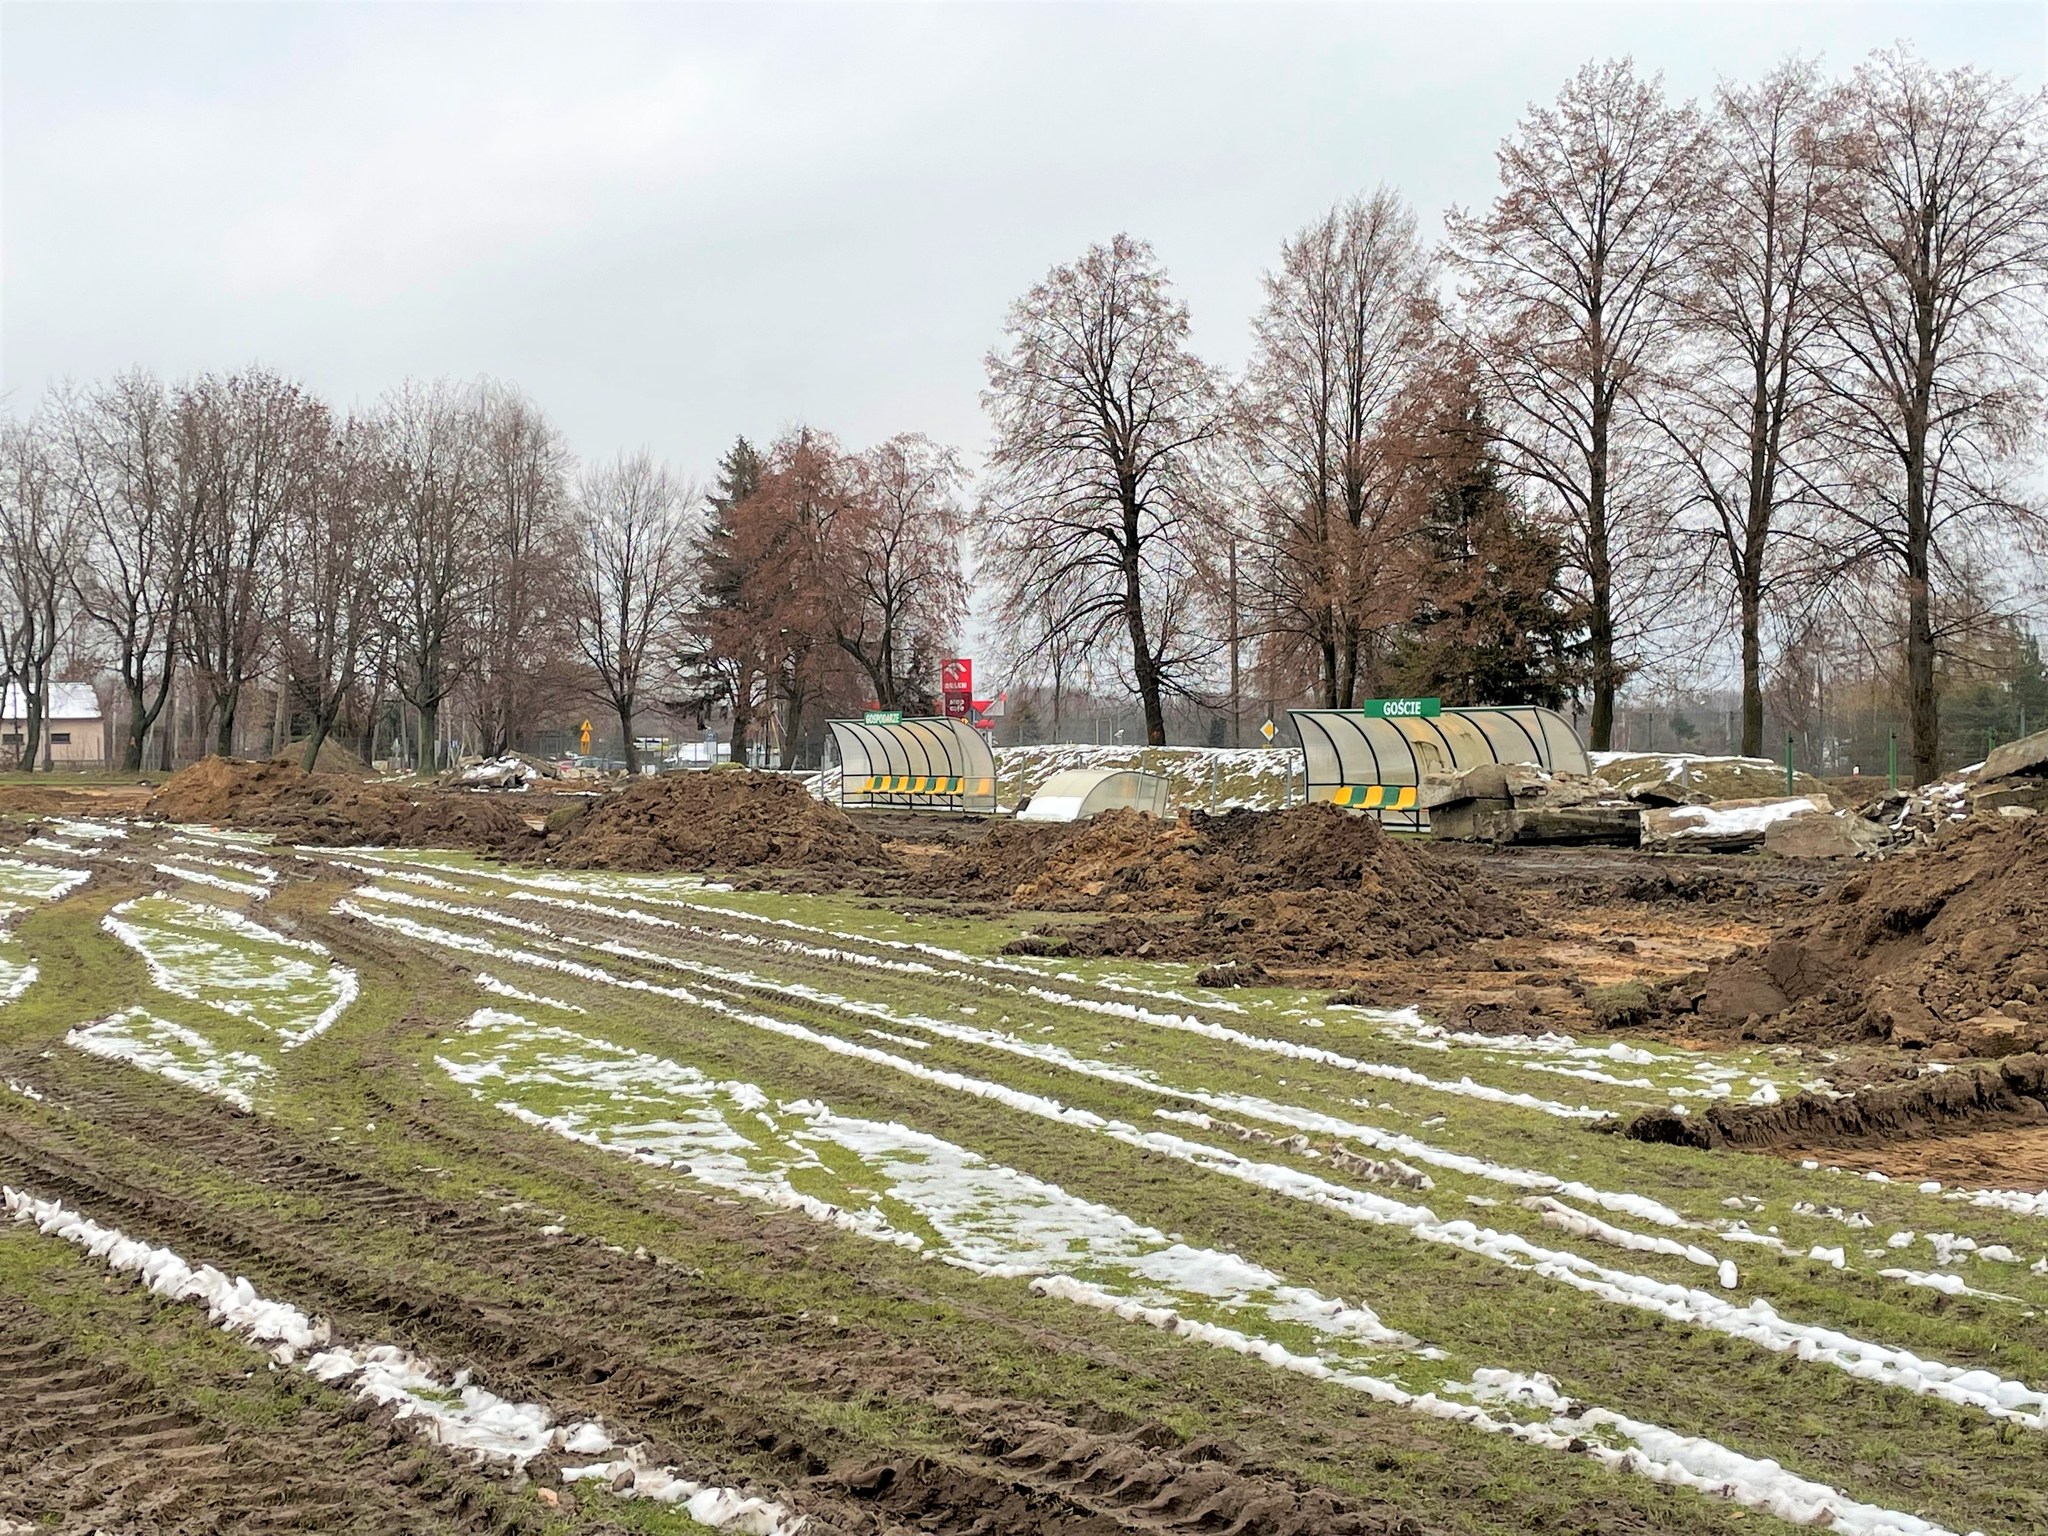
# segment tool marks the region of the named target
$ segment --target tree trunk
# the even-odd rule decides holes
[[[138,677],[134,680],[125,680],[129,706],[127,728],[120,767],[124,773],[139,773],[142,769],[146,736],[151,720],[145,713],[143,702],[143,687]]]
[[[430,775],[439,773],[439,746],[438,733],[440,701],[436,699],[418,707],[418,735],[417,772],[422,775]]]
[[[1939,721],[1935,679],[1936,646],[1933,631],[1930,568],[1931,535],[1925,503],[1924,472],[1920,463],[1909,462],[1907,480],[1907,692],[1910,765],[1914,784],[1924,784],[1940,773]]]
[[[24,701],[24,736],[20,760],[22,771],[33,772],[44,745],[44,701],[41,688],[24,683],[23,687]]]
[[[289,699],[289,688],[287,679],[281,671],[277,683],[272,724],[269,755],[274,757],[283,753],[289,745],[292,714]]]
[[[1745,756],[1756,757],[1763,755],[1763,703],[1761,689],[1760,601],[1755,587],[1746,581],[1741,597],[1741,666],[1742,688],[1740,753]]]
[[[238,690],[231,690],[223,694],[216,694],[214,699],[216,714],[215,754],[223,758],[231,758],[236,755],[235,726],[238,703]]]
[[[315,770],[319,752],[328,734],[332,719],[316,710],[310,725],[306,749],[301,760],[301,768],[309,774]]]
[[[1590,591],[1589,637],[1592,663],[1592,707],[1590,725],[1590,747],[1597,751],[1610,751],[1618,680],[1616,673],[1612,575],[1607,520],[1608,458],[1607,409],[1597,408],[1592,430],[1587,513],[1587,560]]]
[[[1589,636],[1592,664],[1592,707],[1589,733],[1591,750],[1602,751],[1611,749],[1616,693],[1611,571],[1607,565],[1604,528],[1596,539],[1588,542],[1597,552],[1592,560],[1591,602],[1589,617]]]
[[[1140,578],[1140,541],[1138,511],[1134,490],[1127,486],[1123,498],[1124,538],[1122,544],[1126,620],[1132,646],[1134,678],[1143,708],[1148,746],[1166,745],[1161,688],[1157,665],[1147,637]]]
[[[159,713],[162,719],[162,727],[158,732],[161,771],[167,774],[175,771],[178,751],[178,734],[180,716],[176,669],[171,650],[167,644],[165,655],[165,674],[160,688]]]
[[[637,775],[639,768],[638,754],[632,731],[633,709],[631,700],[615,701],[615,708],[621,727],[622,755],[627,775]]]

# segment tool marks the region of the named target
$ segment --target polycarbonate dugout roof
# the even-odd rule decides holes
[[[841,763],[840,804],[847,806],[937,807],[993,812],[996,804],[996,764],[985,734],[963,721],[947,717],[914,717],[895,722],[836,720],[828,722]]]
[[[1367,787],[1420,785],[1425,779],[1444,779],[1486,763],[1530,764],[1555,772],[1589,775],[1592,766],[1574,728],[1557,711],[1535,706],[1445,707],[1439,715],[1382,719],[1354,710],[1313,709],[1289,711],[1304,750],[1309,800],[1346,799],[1342,791]]]
[[[1112,809],[1132,809],[1165,820],[1170,814],[1168,781],[1163,776],[1132,769],[1081,768],[1057,772],[1033,792],[1028,805],[1017,814],[1020,820],[1072,821],[1085,820]]]

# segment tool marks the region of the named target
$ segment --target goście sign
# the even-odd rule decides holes
[[[1433,718],[1441,715],[1441,702],[1439,698],[1378,699],[1365,701],[1361,706],[1362,712],[1367,718],[1393,719],[1412,718]]]

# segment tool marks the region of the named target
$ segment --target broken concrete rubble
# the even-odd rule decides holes
[[[1816,859],[1860,857],[1874,852],[1884,841],[1883,830],[1860,817],[1844,810],[1825,815],[1801,815],[1772,823],[1765,831],[1762,844],[1766,851],[1788,858]]]
[[[2048,731],[2041,731],[1995,747],[1988,755],[1979,774],[1980,781],[1985,782],[2022,776],[2048,779]]]
[[[1430,813],[1432,834],[1439,838],[1507,844],[1557,843],[1634,845],[1638,836],[1639,808],[1614,795],[1610,787],[1600,778],[1554,772],[1526,764],[1482,764],[1449,779],[1428,781],[1421,786],[1417,802]]]
[[[1763,845],[1772,825],[1800,817],[1831,815],[1835,808],[1826,795],[1816,795],[1720,801],[1709,804],[1650,808],[1642,816],[1642,846],[1653,849],[1697,851],[1738,851]]]

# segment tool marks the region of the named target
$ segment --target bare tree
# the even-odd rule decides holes
[[[989,386],[982,399],[996,430],[991,460],[992,515],[981,547],[988,570],[1000,589],[1007,623],[1060,629],[1091,655],[1121,648],[1129,660],[1129,684],[1142,703],[1149,743],[1165,744],[1164,698],[1191,689],[1194,666],[1208,648],[1195,614],[1199,593],[1192,556],[1203,518],[1196,455],[1218,436],[1222,423],[1213,374],[1187,347],[1188,315],[1149,244],[1121,234],[1050,273],[1011,307],[1004,348],[986,357]]]
[[[1464,296],[1477,327],[1473,339],[1498,414],[1503,456],[1513,470],[1547,491],[1570,534],[1568,549],[1585,582],[1588,595],[1592,745],[1610,745],[1615,696],[1631,665],[1623,650],[1630,613],[1631,541],[1652,528],[1659,509],[1630,487],[1631,447],[1645,435],[1639,394],[1653,383],[1666,356],[1676,315],[1670,296],[1696,203],[1702,133],[1692,108],[1667,104],[1657,81],[1640,80],[1629,60],[1585,65],[1552,106],[1532,108],[1497,155],[1503,191],[1483,220],[1455,210],[1447,217],[1454,261],[1468,281]]]
[[[290,624],[285,648],[286,676],[311,718],[301,765],[313,772],[322,747],[359,682],[365,650],[371,646],[379,616],[379,577],[389,506],[390,474],[373,427],[353,419],[329,435],[303,493],[295,498],[282,532],[282,559]]]
[[[275,547],[288,516],[314,473],[328,427],[325,408],[293,384],[261,369],[244,374],[202,378],[179,392],[180,447],[194,512],[193,555],[183,610],[186,647],[195,672],[211,700],[217,755],[232,756],[240,693],[268,650],[278,573]]]
[[[65,623],[75,575],[75,520],[57,482],[42,433],[33,425],[10,422],[0,426],[0,675],[0,694],[11,682],[24,700],[17,765],[32,771],[40,754],[47,760],[45,725],[52,667]]]
[[[573,623],[579,644],[597,679],[595,691],[610,704],[619,719],[627,772],[638,772],[633,720],[649,682],[647,666],[666,642],[687,601],[686,574],[696,493],[643,451],[586,474],[577,491],[580,547],[573,575]]]
[[[384,452],[392,474],[390,537],[386,544],[386,621],[391,635],[394,679],[401,696],[419,712],[419,771],[430,774],[439,768],[441,710],[461,676],[465,639],[483,577],[480,530],[484,476],[475,394],[443,383],[424,386],[408,383],[386,399],[378,417]]]
[[[967,591],[960,550],[968,519],[961,499],[966,476],[956,454],[915,433],[896,436],[861,455],[853,466],[853,495],[833,523],[825,562],[833,585],[834,638],[866,675],[879,708],[894,709],[931,700],[939,649],[965,616]]]
[[[1814,447],[1821,216],[1831,177],[1816,155],[1832,94],[1811,62],[1793,60],[1779,66],[1754,87],[1721,86],[1710,125],[1710,148],[1686,281],[1678,293],[1687,335],[1659,422],[1685,472],[1688,505],[1701,512],[1714,563],[1728,582],[1738,627],[1742,700],[1741,751],[1752,756],[1763,752],[1763,615],[1781,579],[1825,571],[1825,560],[1789,558],[1783,545],[1799,531],[1787,524],[1788,509],[1802,498],[1799,470]]]
[[[563,590],[574,537],[567,518],[566,479],[569,455],[557,430],[530,400],[503,386],[488,385],[481,400],[481,505],[479,511],[479,575],[471,647],[471,685],[481,749],[488,756],[505,751],[530,730],[549,682],[560,677],[569,613]]]
[[[1825,205],[1826,355],[1821,368],[1833,417],[1831,503],[1869,553],[1894,573],[1905,592],[1907,705],[1912,770],[1920,781],[1939,773],[1940,741],[1936,691],[1938,585],[1955,548],[1988,528],[2039,528],[2041,511],[2013,490],[2010,469],[2019,450],[2038,435],[2042,410],[2041,298],[2048,276],[2048,93],[2024,93],[2010,82],[1969,67],[1940,72],[1904,49],[1876,55],[1857,71],[1839,126],[1824,151],[1841,188]]]
[[[59,475],[78,516],[86,548],[76,588],[82,611],[108,638],[126,698],[127,738],[121,755],[124,772],[141,770],[146,739],[170,697],[195,525],[191,479],[181,462],[175,406],[159,380],[136,370],[86,394],[61,394],[53,404],[51,428]],[[162,767],[170,767],[169,742],[165,740]]]
[[[1415,215],[1395,192],[1383,187],[1340,205],[1286,241],[1277,269],[1265,274],[1266,304],[1253,322],[1257,348],[1241,395],[1240,426],[1257,487],[1255,536],[1268,548],[1254,568],[1274,574],[1278,583],[1258,596],[1268,638],[1313,654],[1319,697],[1331,708],[1355,704],[1373,635],[1391,614],[1406,614],[1406,602],[1387,603],[1392,549],[1404,536],[1393,526],[1405,476],[1414,461],[1414,437],[1400,425],[1402,397],[1424,364],[1435,271],[1417,235]]]

